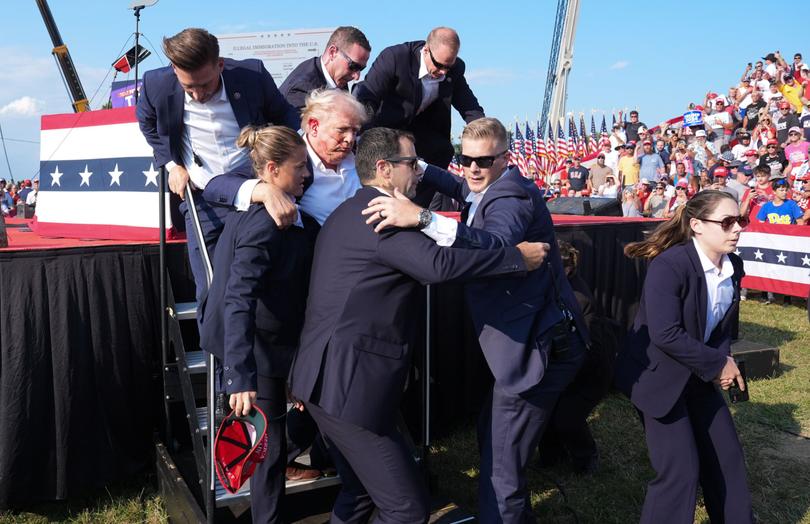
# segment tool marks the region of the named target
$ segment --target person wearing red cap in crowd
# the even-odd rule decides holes
[[[745,152],[744,159],[744,165],[748,165],[752,170],[755,168],[759,161],[759,156],[757,151],[752,149]]]
[[[788,144],[785,148],[784,153],[788,161],[788,165],[785,170],[785,174],[789,181],[793,181],[796,177],[804,175],[808,170],[808,161],[810,158],[810,142],[804,140],[802,129],[796,126],[789,129],[788,136]]]
[[[745,153],[755,149],[751,142],[751,134],[741,128],[737,135],[738,143],[732,147],[732,153],[735,159],[741,161],[741,162],[745,160]]]
[[[726,110],[726,102],[724,98],[718,96],[714,98],[713,105],[708,105],[704,111],[703,121],[707,131],[711,130],[714,134],[711,140],[716,148],[719,150],[721,146],[727,144],[730,136],[730,132],[733,128],[733,124],[731,116]],[[728,136],[726,133],[727,129],[729,132]]]
[[[788,72],[781,75],[777,75],[776,84],[778,89],[782,94],[785,100],[789,102],[793,111],[797,113],[801,112],[803,108],[803,104],[801,100],[802,96],[802,86],[798,84],[793,75]]]
[[[795,127],[800,127],[800,122],[796,114],[792,111],[790,102],[783,100],[778,103],[779,112],[775,117],[774,122],[776,129],[778,143],[783,147],[787,146],[789,128]]]
[[[567,171],[570,188],[573,192],[573,196],[583,196],[583,194],[591,194],[592,188],[589,169],[580,164],[581,160],[580,155],[575,155],[572,159],[572,164]]]
[[[675,187],[675,196],[670,201],[666,214],[666,218],[672,218],[678,208],[689,200],[689,196],[688,192],[689,186],[685,179],[678,182]]]
[[[769,139],[766,145],[766,154],[761,157],[760,156],[759,165],[769,166],[771,175],[781,176],[788,163],[784,153],[779,147],[779,145],[776,139]]]
[[[642,180],[648,180],[652,182],[656,181],[661,176],[665,174],[665,167],[664,162],[660,155],[653,151],[652,141],[646,140],[642,142],[642,149],[637,149],[635,153],[639,163],[639,178]]]
[[[605,157],[605,165],[611,169],[615,175],[618,173],[618,164],[620,156],[619,150],[613,148],[609,139],[604,138],[600,140],[600,148],[601,152]]]
[[[728,176],[730,172],[728,168],[724,166],[719,166],[714,171],[713,175],[714,179],[711,188],[717,190],[725,192],[731,195],[735,200],[739,201],[740,197],[737,191],[731,188],[726,185]]]
[[[32,190],[32,181],[29,179],[25,179],[22,184],[19,193],[19,201],[26,202],[28,196]]]

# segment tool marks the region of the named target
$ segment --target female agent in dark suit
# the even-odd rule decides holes
[[[303,228],[294,226],[280,231],[262,205],[253,205],[247,211],[230,214],[218,243],[213,264],[214,275],[210,289],[202,302],[201,347],[219,357],[223,366],[223,384],[231,406],[238,414],[247,414],[255,403],[268,418],[268,453],[266,459],[258,465],[251,479],[251,502],[253,522],[281,522],[280,500],[284,489],[286,457],[285,427],[283,417],[286,410],[286,380],[303,323],[312,253],[311,245]],[[274,185],[293,199],[303,193],[305,176],[309,176],[305,143],[299,135],[286,127],[270,126],[262,128],[245,127],[237,140],[237,146],[248,148],[256,175],[264,183]]]
[[[725,192],[706,190],[678,208],[673,218],[662,225],[646,240],[628,245],[624,251],[628,256],[650,259],[639,311],[616,364],[616,386],[629,397],[642,416],[651,463],[657,476],[649,483],[641,518],[642,523],[693,523],[698,484],[702,487],[706,508],[712,523],[751,523],[753,517],[742,449],[729,411],[719,388],[728,389],[735,380],[742,390],[744,385],[735,361],[730,357],[731,328],[739,306],[739,283],[744,274],[741,259],[734,253],[740,233],[749,221],[741,215],[735,199]]]

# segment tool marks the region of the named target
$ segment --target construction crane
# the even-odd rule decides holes
[[[86,96],[69,52],[63,41],[46,0],[36,0],[37,5],[54,46],[52,52],[58,65],[63,80],[68,90],[72,103],[75,112],[82,112],[90,110],[89,103]]]
[[[541,124],[540,129],[545,129],[547,121],[551,123],[555,132],[560,118],[565,116],[565,106],[567,98],[567,84],[573,61],[573,47],[576,27],[579,11],[580,0],[558,0],[555,24],[550,54],[546,86],[541,115]]]

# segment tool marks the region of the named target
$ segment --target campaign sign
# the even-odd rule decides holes
[[[112,82],[110,99],[112,108],[131,107],[135,105],[135,98],[134,94],[135,90],[133,81],[117,81],[119,82]],[[139,91],[142,87],[142,81],[138,80],[138,85]]]
[[[695,110],[687,111],[683,116],[683,127],[696,126],[703,125],[702,112]]]

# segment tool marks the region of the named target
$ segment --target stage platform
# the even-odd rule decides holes
[[[159,326],[158,243],[43,238],[31,231],[25,219],[6,219],[9,246],[0,250],[0,421],[0,509],[37,501],[60,500],[78,496],[155,465],[153,436],[162,416],[162,387]],[[582,252],[580,274],[590,284],[601,307],[609,315],[625,324],[633,315],[644,274],[644,263],[626,259],[621,252],[627,242],[638,240],[658,224],[654,220],[554,215],[558,237],[573,243]],[[437,432],[476,411],[481,389],[479,362],[463,336],[463,298],[459,287],[437,286],[435,313],[458,329],[444,329],[434,335],[432,412]],[[193,283],[186,259],[184,240],[170,241],[166,254],[170,278],[177,302],[193,300]]]

